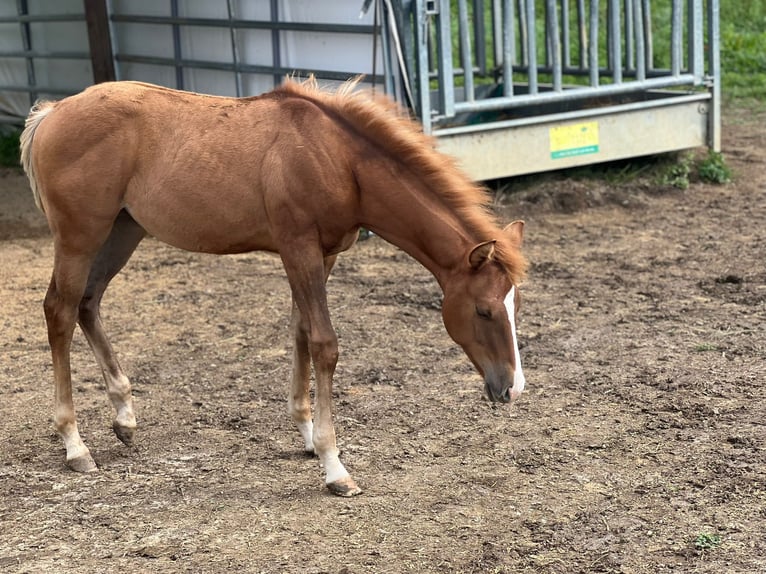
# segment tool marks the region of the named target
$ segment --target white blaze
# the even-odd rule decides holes
[[[515,320],[515,286],[512,286],[504,300],[511,328],[513,348],[515,361],[515,366],[513,384],[511,391],[511,399],[515,400],[521,395],[525,387],[525,378],[523,373],[520,355],[517,340]]]

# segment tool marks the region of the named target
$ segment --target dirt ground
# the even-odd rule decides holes
[[[18,171],[0,175],[0,570],[6,573],[186,572],[343,573],[381,572],[634,573],[766,573],[766,401],[763,394],[766,362],[766,116],[730,109],[725,115],[724,154],[737,179],[724,187],[695,183],[683,192],[640,178],[617,185],[560,173],[517,182],[498,208],[505,217],[527,219],[526,251],[532,263],[519,325],[528,390],[512,408],[494,407],[481,400],[481,381],[440,324],[440,290],[429,274],[409,257],[375,237],[341,257],[330,284],[331,307],[342,346],[336,381],[337,427],[344,460],[365,493],[348,501],[327,494],[317,461],[303,456],[301,439],[284,413],[289,368],[288,287],[277,258],[262,254],[216,257],[184,253],[147,239],[106,296],[103,317],[134,388],[139,426],[135,451],[120,444],[111,431],[112,414],[97,367],[81,334],[75,338],[73,361],[80,429],[101,470],[86,477],[65,469],[63,445],[53,431],[51,370],[41,305],[50,272],[52,251],[44,224]]]

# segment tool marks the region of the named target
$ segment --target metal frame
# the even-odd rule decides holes
[[[246,20],[236,18],[233,12],[231,1],[227,0],[228,19],[180,17],[178,10],[178,0],[170,0],[171,16],[151,16],[118,14],[110,12],[109,20],[112,26],[117,23],[166,25],[172,28],[174,57],[145,56],[115,51],[114,58],[117,65],[116,79],[122,79],[120,63],[133,63],[176,67],[175,88],[185,89],[184,69],[201,69],[227,71],[235,73],[238,95],[254,95],[242,93],[241,75],[248,74],[273,75],[275,85],[279,84],[286,75],[293,74],[304,76],[310,73],[321,79],[344,81],[357,75],[357,71],[307,70],[287,67],[282,64],[280,49],[280,33],[284,31],[294,31],[373,35],[378,35],[380,31],[373,26],[344,24],[284,22],[280,20],[278,0],[270,0],[270,20]],[[180,39],[181,29],[188,26],[222,28],[230,30],[232,41],[232,52],[230,62],[222,62],[186,59],[182,52]],[[271,66],[249,64],[242,62],[237,51],[236,42],[237,30],[270,30],[272,35],[272,50],[273,58]],[[386,81],[382,73],[369,80],[381,83]]]
[[[474,167],[476,162],[464,161],[466,169],[476,178],[485,179],[653,153],[669,151],[663,140],[676,142],[670,150],[705,145],[720,151],[720,47],[719,0],[608,0],[492,0],[493,57],[490,62],[474,48],[485,41],[470,24],[470,14],[483,14],[484,0],[412,0],[408,14],[413,39],[408,60],[416,71],[417,111],[426,132],[434,134],[441,148],[461,159],[483,155],[483,168]],[[652,137],[633,146],[615,130],[607,130],[613,140],[594,144],[579,156],[575,148],[570,156],[533,160],[519,153],[515,141],[524,140],[533,125],[546,125],[551,137],[538,141],[541,157],[549,154],[555,127],[595,118],[594,131],[604,120],[619,126],[620,115],[625,114],[624,130],[653,129]],[[655,39],[661,33],[669,38],[668,66],[656,66]],[[668,25],[653,31],[651,9],[666,8],[671,15]],[[664,115],[662,124],[651,124],[658,109],[679,106],[678,113]],[[514,131],[513,137],[498,137],[497,130]],[[675,138],[670,131],[694,134],[687,138]],[[699,121],[685,111],[701,116],[701,131],[696,128]],[[481,154],[474,154],[470,146],[481,147]],[[487,157],[494,158],[495,166],[487,166]],[[647,112],[642,126],[641,109]],[[625,149],[615,150],[616,140]]]
[[[9,92],[27,92],[31,106],[40,94],[61,95],[68,95],[69,91],[56,86],[38,85],[35,67],[35,60],[44,59],[89,60],[92,56],[87,52],[46,52],[35,50],[32,35],[31,24],[39,22],[72,22],[85,21],[85,15],[69,14],[59,14],[33,15],[29,13],[27,0],[16,0],[17,16],[13,17],[0,17],[0,23],[17,23],[20,27],[22,46],[22,51],[0,51],[0,58],[17,58],[26,60],[27,78],[27,83],[23,85],[0,85],[0,91]],[[17,118],[0,118],[0,121],[18,122]]]

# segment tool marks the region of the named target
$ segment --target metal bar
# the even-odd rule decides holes
[[[528,40],[529,32],[527,28],[526,3],[526,0],[517,0],[518,9],[520,50],[521,54],[520,63],[527,66],[529,64],[528,51]]]
[[[179,24],[175,23],[172,26],[172,34],[174,54],[174,59],[177,61],[181,61],[182,57],[180,34],[180,29]],[[176,88],[180,90],[184,90],[184,80],[183,67],[178,65],[175,68]],[[178,20],[178,0],[170,0],[171,12],[172,17]]]
[[[696,79],[697,86],[702,83],[704,71],[704,41],[703,18],[702,0],[689,0],[690,5],[689,10],[689,50],[690,70]]]
[[[428,16],[426,12],[425,0],[415,0],[414,5],[415,11],[414,18],[415,52],[417,55],[417,76],[419,81],[417,88],[418,92],[417,96],[419,107],[419,115],[425,133],[431,133],[432,123],[430,97],[428,55]]]
[[[682,0],[672,0],[671,27],[671,73],[675,76],[679,75],[681,71],[682,45],[682,13],[683,9],[682,4]]]
[[[721,78],[720,55],[720,23],[719,0],[709,0],[707,5],[708,29],[708,75],[712,85],[711,90],[712,94],[711,109],[709,113],[707,144],[714,152],[721,152]]]
[[[274,86],[278,86],[282,80],[282,75],[277,73],[276,70],[281,69],[281,51],[280,28],[273,27],[271,31],[272,57],[272,62],[274,71],[273,76],[273,80]],[[272,23],[279,22],[279,0],[270,0],[270,18]]]
[[[710,95],[706,93],[696,93],[679,96],[646,101],[635,102],[597,108],[588,108],[552,114],[532,115],[494,122],[459,126],[453,126],[434,130],[434,135],[441,137],[452,135],[467,134],[547,123],[553,124],[571,120],[623,113],[633,111],[640,111],[695,102],[704,102],[710,99]]]
[[[47,86],[41,85],[34,85],[35,95],[43,94],[60,95],[71,95],[78,92],[78,90],[65,89],[60,87]],[[27,85],[17,86],[19,85],[0,85],[0,92],[16,92],[29,93],[31,86]]]
[[[634,38],[633,9],[632,0],[624,0],[624,11],[625,19],[623,28],[624,32],[625,42],[626,61],[625,66],[625,70],[635,70],[635,43]]]
[[[513,0],[503,0],[502,17],[503,39],[503,96],[508,97],[513,96],[513,68],[515,41],[514,34],[514,25]]]
[[[455,113],[479,112],[499,110],[529,104],[539,104],[555,102],[573,101],[595,96],[609,96],[630,93],[634,93],[644,90],[667,88],[687,85],[691,85],[694,78],[691,74],[683,74],[677,77],[669,76],[645,79],[639,82],[615,84],[606,84],[599,86],[597,90],[585,86],[572,88],[558,92],[547,91],[526,95],[517,95],[512,98],[498,97],[479,100],[472,102],[457,102],[455,106]]]
[[[492,18],[493,34],[492,39],[494,55],[493,65],[495,70],[501,69],[503,62],[504,48],[503,41],[505,29],[503,24],[504,20],[502,4],[505,3],[501,0],[492,0]]]
[[[250,74],[273,74],[280,78],[293,72],[298,75],[304,75],[313,74],[317,77],[332,80],[344,81],[358,76],[358,72],[351,72],[320,70],[310,70],[282,67],[276,68],[266,65],[240,64],[236,66],[230,63],[201,60],[181,59],[134,55],[128,54],[118,54],[115,59],[119,62],[125,62],[172,67],[177,66],[184,68],[191,68],[245,73]],[[377,76],[375,81],[383,81],[382,76]],[[371,80],[371,75],[365,77]]]
[[[562,37],[563,51],[563,64],[566,68],[571,66],[570,33],[570,23],[569,0],[561,0]]]
[[[0,17],[0,24],[34,23],[41,22],[74,22],[85,21],[85,13],[81,14],[20,14],[16,16],[4,16]]]
[[[229,26],[232,58],[235,68],[238,66],[240,60],[239,55],[237,29],[232,26]],[[235,88],[237,97],[241,97],[243,93],[242,78],[240,72],[235,71]],[[227,0],[227,13],[229,23],[234,19],[235,8],[233,4],[233,0]]]
[[[31,31],[29,21],[24,21],[22,17],[28,15],[28,5],[27,0],[17,0],[17,13],[19,16],[21,37],[22,41],[22,46],[25,52],[31,52]],[[34,60],[30,57],[26,57],[26,68],[28,88],[30,105],[33,105],[37,98],[39,92],[35,91],[36,81],[36,77],[34,64]]]
[[[539,89],[538,82],[537,57],[535,14],[535,0],[526,0],[526,10],[525,14],[526,18],[527,38],[527,54],[529,71],[528,72],[528,90],[530,94],[537,94]]]
[[[439,12],[437,16],[436,35],[438,66],[438,83],[439,109],[441,113],[448,117],[454,116],[454,106],[455,102],[451,23],[450,0],[440,0]]]
[[[645,42],[645,59],[647,69],[652,69],[654,65],[653,60],[653,29],[651,15],[651,5],[650,0],[642,0],[643,6],[643,31]]]
[[[578,60],[580,69],[586,69],[587,61],[588,41],[585,11],[585,0],[577,0],[578,35],[579,37],[579,47]]]
[[[373,32],[374,27],[370,25],[330,24],[295,22],[252,20],[235,19],[230,22],[224,19],[177,17],[134,15],[112,14],[112,22],[123,23],[169,25],[176,25],[206,27],[231,27],[246,29],[279,30],[305,32],[321,32],[368,35]]]
[[[92,57],[88,52],[68,52],[62,51],[52,52],[48,52],[31,49],[30,50],[0,51],[0,58],[23,58],[46,59],[88,60]]]
[[[380,23],[380,33],[382,57],[384,66],[384,92],[396,98],[395,89],[394,61],[390,41],[390,37],[391,31],[389,25],[387,10],[383,3],[376,0],[375,7],[379,12],[378,16]]]
[[[487,70],[487,59],[485,39],[484,0],[474,0],[473,7],[474,50],[476,55],[476,64],[480,75],[485,77]]]
[[[635,39],[636,65],[636,76],[639,81],[646,79],[646,69],[645,50],[643,28],[642,5],[640,0],[633,0],[633,21],[634,25],[633,32]]]
[[[459,36],[459,40],[461,51],[461,56],[464,73],[464,81],[465,97],[467,101],[474,101],[475,97],[472,51],[469,32],[469,23],[467,7],[467,0],[458,0]]]
[[[553,69],[553,87],[554,91],[562,91],[562,67],[558,12],[556,8],[556,0],[546,0],[546,15],[547,25],[546,27],[549,38],[550,53],[551,65]]]
[[[590,78],[590,85],[594,87],[599,86],[599,49],[598,45],[599,23],[599,0],[590,0],[590,15],[589,37],[588,50]]]
[[[612,79],[614,83],[618,83],[622,82],[622,64],[621,41],[620,14],[619,0],[609,0],[610,28],[612,32],[610,45],[609,46],[610,60],[612,71]]]

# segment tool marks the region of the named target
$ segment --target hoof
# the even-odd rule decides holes
[[[98,469],[90,454],[86,454],[66,461],[67,466],[73,471],[81,473],[87,473],[96,472]]]
[[[135,431],[135,428],[127,427],[114,422],[113,425],[113,430],[118,439],[124,444],[129,447],[133,446],[133,439]]]
[[[343,497],[352,497],[361,494],[362,490],[357,486],[353,479],[350,476],[343,479],[327,484],[328,488],[332,494]]]

